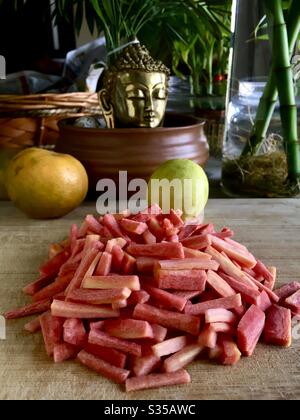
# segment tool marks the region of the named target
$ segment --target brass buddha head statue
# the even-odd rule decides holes
[[[155,128],[162,124],[166,108],[168,95],[168,81],[170,73],[169,69],[161,62],[153,59],[147,49],[138,43],[133,43],[125,48],[105,71],[103,81],[102,88],[98,95],[101,108],[108,128],[123,127]]]

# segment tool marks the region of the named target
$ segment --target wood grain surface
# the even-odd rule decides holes
[[[223,367],[204,361],[194,362],[188,369],[192,377],[192,383],[187,386],[172,387],[126,394],[122,388],[90,371],[73,361],[55,365],[46,355],[40,334],[30,335],[23,330],[23,326],[27,320],[8,321],[6,340],[0,340],[0,399],[133,399],[162,400],[183,399],[199,400],[205,399],[300,399],[300,328],[293,330],[299,338],[294,340],[291,348],[285,349],[259,344],[252,358],[244,358],[236,367]],[[236,234],[236,239],[247,245],[252,252],[267,264],[277,266],[279,274],[278,284],[300,279],[300,201],[295,199],[269,200],[256,199],[244,200],[211,199],[206,210],[206,219],[220,227],[228,225],[233,228]],[[29,220],[9,203],[3,201],[0,205],[0,313],[17,306],[23,305],[28,301],[21,291],[24,285],[35,278],[39,264],[46,258],[48,244],[53,241],[57,241],[65,237],[72,222],[80,223],[85,214],[95,212],[95,204],[85,204],[65,218],[53,221],[41,221]]]

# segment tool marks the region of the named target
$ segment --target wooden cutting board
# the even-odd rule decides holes
[[[9,321],[6,326],[7,332],[6,340],[0,340],[0,399],[162,399],[166,400],[185,399],[197,400],[204,399],[300,399],[300,326],[294,328],[295,339],[291,348],[285,349],[260,344],[252,358],[244,358],[236,367],[224,367],[201,361],[193,363],[188,369],[192,377],[192,385],[172,387],[155,390],[126,394],[123,389],[72,361],[57,366],[47,358],[40,334],[30,335],[23,330],[24,320]],[[258,199],[248,200],[211,199],[206,210],[206,219],[221,227],[225,225],[232,227],[236,234],[236,239],[247,245],[255,255],[269,265],[278,266],[279,276],[278,284],[300,279],[299,259],[300,255],[300,201],[295,199],[267,200]],[[86,214],[95,212],[95,205],[85,204],[65,218],[53,221],[36,221],[27,219],[9,203],[0,203],[0,314],[13,307],[23,305],[27,301],[21,290],[24,285],[36,277],[38,265],[46,258],[48,243],[65,238],[71,223],[81,221]]]

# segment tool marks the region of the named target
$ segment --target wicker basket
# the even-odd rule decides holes
[[[101,114],[100,108],[98,103],[97,94],[85,93],[79,93],[57,94],[28,95],[23,96],[17,95],[0,95],[0,149],[22,148],[33,146],[44,146],[55,145],[57,139],[59,134],[58,121],[63,118]]]

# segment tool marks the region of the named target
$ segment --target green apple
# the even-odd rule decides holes
[[[171,208],[183,210],[183,217],[186,219],[198,217],[204,209],[208,199],[209,189],[209,185],[207,177],[201,166],[190,160],[186,159],[176,159],[167,161],[154,171],[150,179],[148,185],[148,200],[152,205],[155,201],[162,207],[163,211],[167,213]]]

